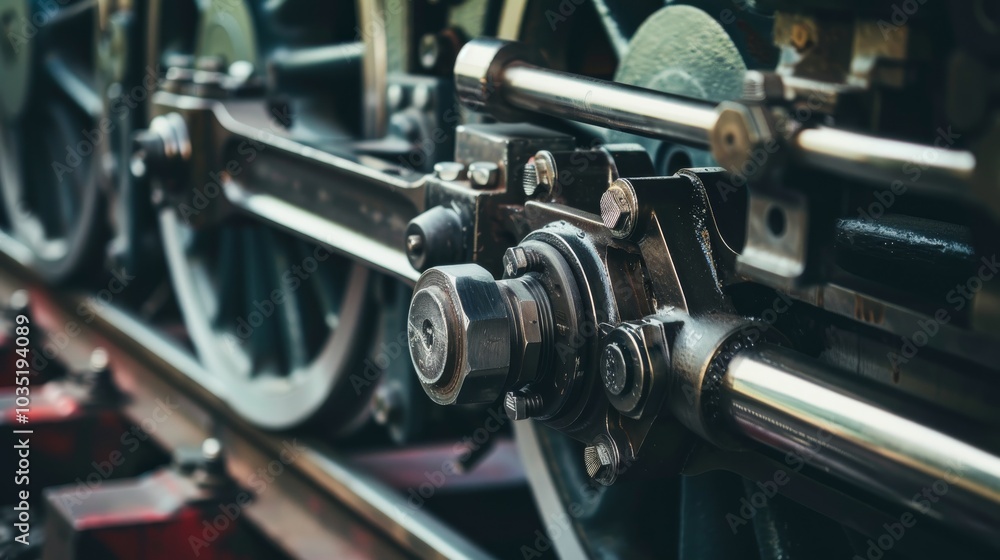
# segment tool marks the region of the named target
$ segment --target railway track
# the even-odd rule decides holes
[[[293,440],[301,455],[244,509],[247,519],[281,550],[292,558],[438,558],[482,560],[494,557],[428,512],[408,506],[405,496],[368,473],[316,437],[269,433],[250,425],[225,405],[224,388],[179,343],[111,304],[88,305],[86,317],[77,312],[91,295],[58,292],[45,286],[29,267],[30,253],[14,239],[0,233],[0,300],[6,301],[15,290],[28,289],[33,313],[47,333],[60,333],[60,359],[71,369],[85,368],[93,348],[107,348],[115,382],[128,397],[121,410],[136,425],[152,417],[153,411],[165,401],[178,406],[167,422],[159,423],[151,435],[157,445],[169,453],[199,448],[208,437],[218,439],[224,451],[227,470],[239,484],[249,488],[253,473],[277,459]],[[67,325],[80,325],[79,335],[66,337]]]

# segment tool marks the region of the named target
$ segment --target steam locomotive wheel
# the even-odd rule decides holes
[[[98,45],[94,38],[99,32],[99,2],[73,2],[45,5],[18,0],[0,2],[0,24],[4,29],[4,40],[0,50],[0,72],[5,76],[0,91],[0,180],[7,230],[31,251],[36,270],[51,282],[62,282],[93,267],[95,257],[99,261],[106,230],[101,222],[103,202],[101,190],[109,175],[104,171],[110,140],[99,126],[106,113],[97,49],[80,49],[78,45]],[[30,162],[21,168],[19,162]],[[28,153],[36,157],[20,157]]]
[[[167,206],[160,211],[160,226],[169,270],[189,334],[200,359],[219,379],[229,405],[254,424],[271,429],[285,429],[321,416],[329,433],[353,424],[368,402],[352,388],[349,373],[369,339],[371,323],[366,315],[373,276],[368,270],[334,254],[323,246],[310,244],[292,235],[236,216],[197,229],[186,223],[177,207]],[[156,45],[192,45],[198,58],[211,57],[229,64],[242,60],[257,66],[267,57],[261,45],[268,44],[268,30],[254,29],[255,22],[267,21],[264,4],[227,0],[199,5],[198,37],[171,41],[164,30]],[[162,10],[173,9],[164,3]]]

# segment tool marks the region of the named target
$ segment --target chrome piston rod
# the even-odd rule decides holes
[[[843,379],[832,375],[824,366],[790,350],[766,345],[738,353],[729,364],[721,386],[723,416],[731,421],[730,427],[747,438],[785,453],[785,465],[796,470],[808,464],[905,508],[915,517],[918,512],[956,527],[986,536],[994,546],[1000,546],[1000,537],[995,530],[1000,524],[1000,458],[911,418],[916,414],[903,415],[900,407],[874,404],[886,399],[866,398],[862,387],[846,387]],[[931,420],[934,414],[924,406],[917,412],[924,420]]]
[[[460,100],[471,109],[490,113],[502,120],[523,120],[525,112],[539,113],[643,136],[659,138],[700,148],[709,148],[718,117],[716,107],[710,103],[652,90],[552,70],[543,67],[539,55],[523,44],[485,38],[469,41],[461,51],[455,65],[456,89]],[[965,186],[972,180],[976,159],[970,152],[884,139],[864,134],[822,127],[803,130],[787,145],[799,162],[843,176],[885,182],[899,181],[924,189],[939,190]],[[921,172],[918,180],[908,180],[910,166],[918,166]]]

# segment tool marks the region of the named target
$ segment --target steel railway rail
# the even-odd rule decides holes
[[[439,558],[481,560],[493,556],[427,512],[408,507],[403,496],[357,468],[323,442],[302,438],[303,455],[244,511],[252,524],[289,556],[297,558]],[[225,450],[228,472],[245,487],[256,467],[278,457],[291,434],[266,433],[252,426],[226,406],[225,387],[174,341],[111,305],[94,307],[94,320],[62,350],[62,359],[83,364],[95,346],[108,348],[116,383],[129,397],[123,413],[135,423],[149,417],[158,400],[179,402],[179,412],[150,435],[168,452],[198,447],[207,438],[218,438]],[[43,327],[56,330],[71,320],[86,296],[60,294],[50,291],[29,267],[31,253],[17,241],[0,233],[0,297],[6,299],[14,289],[27,288],[31,293],[33,310]]]

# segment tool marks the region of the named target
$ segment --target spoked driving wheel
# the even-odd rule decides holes
[[[106,230],[103,225],[101,188],[108,175],[104,169],[114,123],[107,118],[102,85],[94,37],[99,31],[99,2],[83,1],[44,4],[17,0],[0,1],[0,24],[4,29],[4,40],[0,50],[0,69],[4,77],[0,92],[2,119],[0,143],[0,179],[7,230],[31,251],[36,269],[50,281],[61,282],[76,274],[103,266],[100,256]]]
[[[351,424],[368,401],[352,387],[349,375],[369,340],[373,318],[367,315],[374,274],[324,247],[231,213],[209,223],[190,223],[186,205],[164,204],[159,216],[167,263],[192,342],[203,363],[217,378],[232,408],[258,426],[277,429],[294,426],[321,415],[326,429],[333,433]],[[316,17],[276,22],[282,12],[280,3],[222,0],[197,6],[198,23],[196,37],[170,38],[170,29],[162,29],[156,43],[162,46],[161,59],[175,59],[187,46],[194,49],[193,66],[201,70],[225,73],[227,68],[260,68],[270,59],[275,33],[287,34],[280,43],[286,48],[292,36],[310,45],[335,43],[340,37],[318,25],[329,23],[329,29],[352,28],[323,20],[329,13],[344,14],[315,5]],[[338,128],[326,114],[315,119],[303,117],[299,124],[314,131],[319,120],[330,130]],[[293,106],[297,115],[308,114],[309,100],[282,98],[281,103]],[[298,130],[288,121],[270,123],[294,138]],[[226,208],[224,196],[209,201],[217,209]],[[237,162],[246,168],[255,165],[249,156]],[[180,186],[191,193],[202,184]]]

